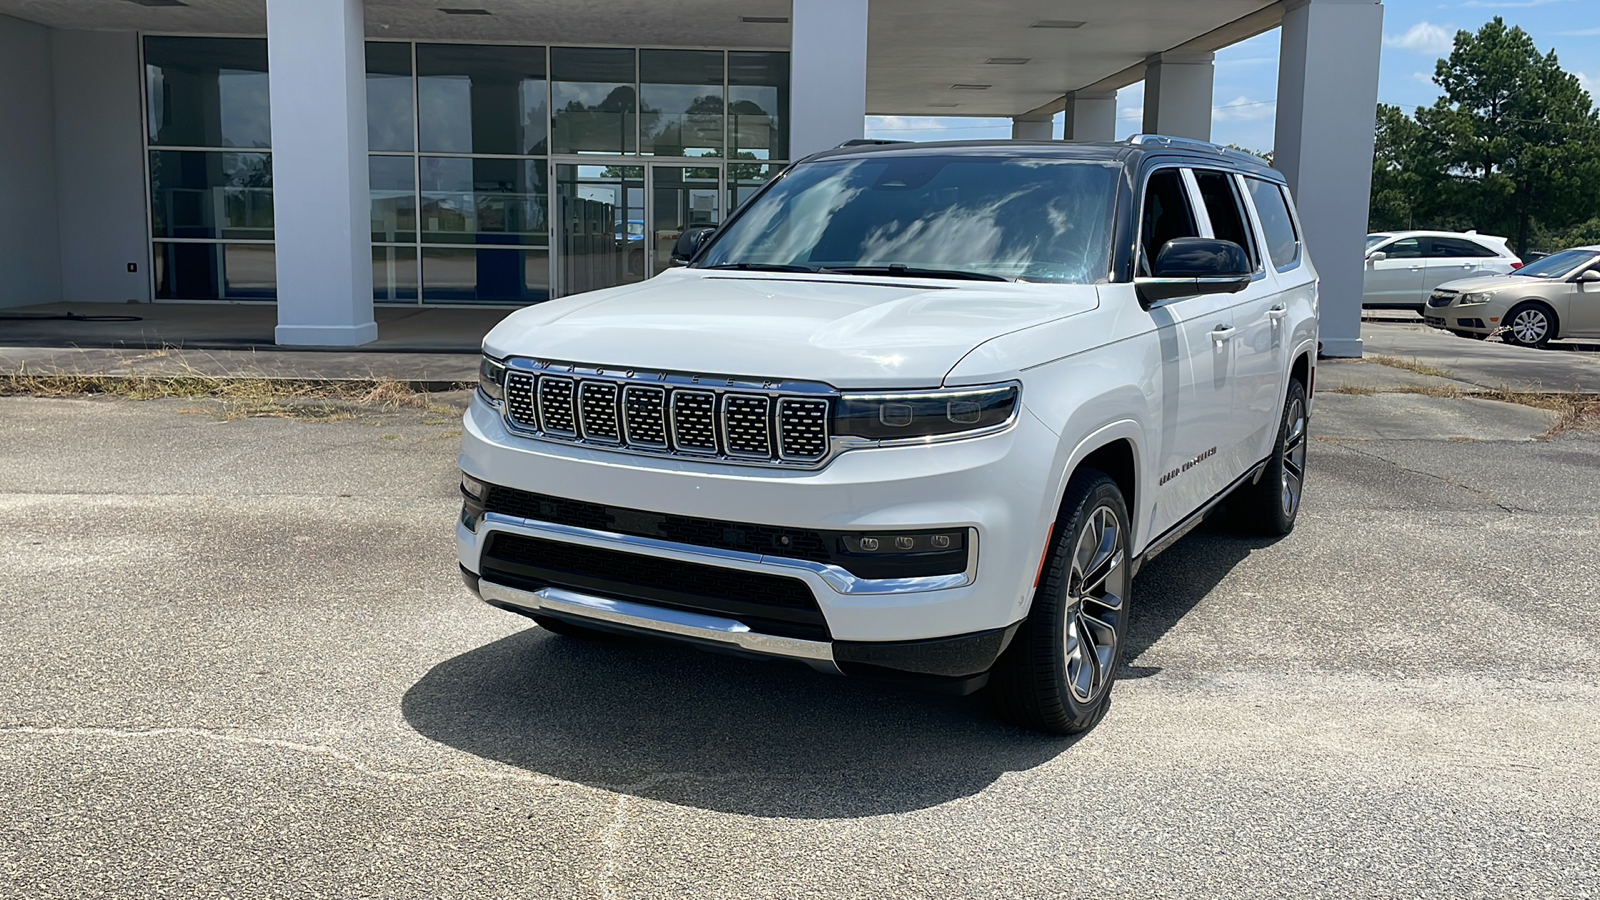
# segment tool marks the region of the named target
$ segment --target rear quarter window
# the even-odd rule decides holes
[[[1296,265],[1301,255],[1301,243],[1282,188],[1274,183],[1246,176],[1245,181],[1260,220],[1267,244],[1268,254],[1274,265],[1280,272]]]

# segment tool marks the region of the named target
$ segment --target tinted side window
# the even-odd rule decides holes
[[[1141,228],[1142,245],[1139,263],[1140,275],[1151,275],[1153,262],[1159,255],[1160,249],[1170,240],[1180,237],[1199,237],[1198,231],[1179,169],[1160,169],[1151,175],[1146,185]]]
[[[1408,238],[1394,242],[1381,249],[1389,259],[1414,258],[1421,258],[1423,255],[1420,241],[1415,238]]]
[[[1498,256],[1495,252],[1470,240],[1434,237],[1429,239],[1430,248],[1426,255],[1432,257],[1479,258]]]
[[[1257,261],[1256,250],[1245,221],[1233,178],[1224,172],[1196,170],[1195,175],[1212,227],[1214,238],[1231,241],[1243,247],[1254,265]]]
[[[1300,253],[1300,241],[1281,188],[1273,183],[1247,177],[1246,183],[1259,216],[1268,245],[1268,251],[1275,267],[1281,270],[1290,267],[1298,260]]]

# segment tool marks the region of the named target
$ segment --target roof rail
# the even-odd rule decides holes
[[[840,149],[857,146],[886,145],[905,143],[911,143],[911,141],[891,139],[873,139],[862,138],[846,140],[833,149]]]
[[[1126,143],[1143,146],[1159,146],[1213,153],[1226,157],[1262,165],[1269,165],[1264,159],[1248,152],[1197,139],[1149,134],[1139,134],[1129,137]]]

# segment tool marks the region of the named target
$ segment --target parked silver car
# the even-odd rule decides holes
[[[1508,247],[1505,238],[1469,232],[1459,233],[1436,231],[1406,231],[1368,234],[1367,240],[1363,308],[1422,310],[1425,302],[1434,288],[1446,282],[1474,276],[1510,273],[1522,265],[1522,261]]]
[[[1459,280],[1443,284],[1430,294],[1424,314],[1426,324],[1479,340],[1498,332],[1507,342],[1540,348],[1553,339],[1600,337],[1600,244],[1566,250],[1539,260],[1507,275]]]

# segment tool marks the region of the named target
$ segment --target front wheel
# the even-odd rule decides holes
[[[1555,335],[1557,330],[1555,314],[1549,307],[1541,303],[1530,301],[1517,305],[1507,315],[1504,321],[1506,326],[1505,337],[1512,343],[1522,346],[1537,348],[1544,348]]]
[[[988,689],[990,701],[1003,718],[1025,727],[1056,734],[1076,734],[1092,728],[1105,714],[1127,634],[1131,580],[1129,515],[1121,492],[1113,480],[1095,469],[1077,472],[1069,483],[1028,619],[996,666]]]
[[[1307,445],[1307,397],[1304,386],[1297,380],[1290,380],[1283,416],[1271,456],[1256,483],[1242,485],[1228,501],[1230,519],[1246,531],[1275,536],[1286,535],[1294,529],[1303,493]]]

